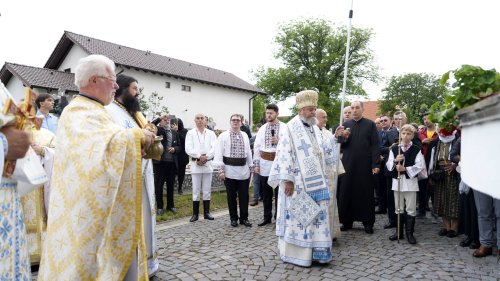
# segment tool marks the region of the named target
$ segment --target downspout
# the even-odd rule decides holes
[[[251,131],[252,129],[253,118],[252,113],[252,100],[258,96],[258,94],[256,94],[250,98],[249,101],[249,125]]]

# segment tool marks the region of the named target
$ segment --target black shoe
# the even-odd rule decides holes
[[[249,219],[245,219],[245,220],[240,221],[240,224],[245,225],[247,227],[252,227],[252,224],[247,220]]]
[[[189,221],[190,222],[194,222],[198,220],[198,214],[193,214]]]
[[[177,214],[177,212],[176,208],[168,208],[168,210],[175,214],[176,212]]]
[[[238,224],[237,220],[231,220],[231,226],[236,227],[238,226]]]
[[[478,241],[472,241],[470,245],[469,246],[470,249],[478,249],[480,246],[480,242]]]
[[[375,213],[376,214],[386,214],[386,211],[383,209],[378,209],[380,210],[376,210]]]
[[[397,227],[397,224],[394,222],[391,223],[391,222],[388,223],[383,226],[384,229],[388,229]]]
[[[390,241],[394,241],[398,239],[397,233],[397,229],[389,238]],[[405,238],[404,237],[403,231],[400,231],[400,235],[399,238],[400,240]]]
[[[352,225],[341,225],[340,230],[342,231],[346,231],[352,229]]]
[[[365,232],[368,234],[372,234],[374,233],[373,226],[369,225],[365,225],[364,228]]]
[[[451,230],[447,232],[446,236],[449,238],[453,238],[457,236],[458,235],[456,231],[452,230]]]
[[[181,195],[183,195],[183,191],[182,190],[178,190],[178,194]]]
[[[248,205],[253,206],[259,205],[258,204],[258,200],[255,200]]]
[[[204,213],[204,219],[209,220],[214,220],[214,218],[210,213],[210,200],[205,200],[203,201]]]
[[[268,224],[271,224],[271,220],[263,220],[262,222],[258,224],[259,228],[261,226],[264,226]]]
[[[157,215],[163,215],[164,214],[164,210],[162,209],[158,209],[157,211]]]
[[[259,197],[259,200],[257,201],[263,201],[263,197]]]
[[[426,217],[426,213],[424,211],[423,213],[419,213],[416,215],[417,216],[415,217],[420,219],[421,218],[425,218]]]
[[[442,228],[438,233],[439,236],[446,236],[448,232],[448,230],[444,228]]]
[[[468,237],[466,237],[466,238],[462,240],[459,244],[459,246],[464,247],[469,247],[472,242],[472,239]]]

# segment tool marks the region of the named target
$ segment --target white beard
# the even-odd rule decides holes
[[[317,121],[317,119],[315,117],[305,118],[301,116],[300,115],[300,119],[305,123],[312,126],[312,125],[316,125]]]

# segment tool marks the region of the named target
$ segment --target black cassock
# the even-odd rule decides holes
[[[343,152],[342,161],[345,168],[346,172],[341,178],[340,185],[338,191],[338,205],[340,222],[348,226],[352,225],[352,221],[359,221],[366,225],[373,225],[375,221],[374,198],[374,185],[372,172],[372,168],[379,168],[380,152],[378,133],[374,122],[364,118],[357,121],[349,120],[342,125],[346,128],[350,128],[351,133],[348,139],[343,142],[341,147]]]

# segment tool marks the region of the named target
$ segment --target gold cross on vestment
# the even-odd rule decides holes
[[[111,189],[115,189],[118,187],[114,186],[111,186],[111,179],[108,179],[108,181],[106,185],[100,186],[100,188],[106,188],[106,196],[109,196],[109,192]]]
[[[89,159],[92,159],[92,154],[95,152],[99,152],[95,150],[94,149],[95,144],[94,142],[88,150],[87,150],[89,153]]]
[[[81,209],[76,217],[77,219],[77,223],[80,224],[80,220],[82,219],[86,219],[87,218],[80,213],[82,212]]]
[[[130,185],[128,184],[132,185],[132,184],[135,180],[135,178],[132,174],[130,177],[122,181],[124,185]]]
[[[89,253],[86,255],[93,256],[93,263],[96,263],[97,261],[97,256],[98,246],[96,246],[95,251],[94,253]]]
[[[62,247],[63,249],[63,246],[67,245],[66,244],[65,240],[61,237],[57,239],[56,240],[56,241],[59,247],[59,249],[60,251]]]

